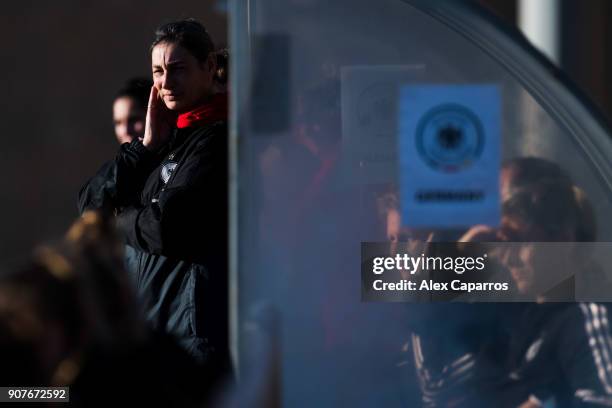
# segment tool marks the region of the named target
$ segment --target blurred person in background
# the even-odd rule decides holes
[[[593,343],[594,333],[589,327],[599,326],[598,336],[609,338],[609,327],[604,328],[606,309],[601,304],[550,303],[492,303],[482,304],[439,303],[427,305],[410,305],[411,341],[403,351],[413,357],[424,405],[430,407],[485,407],[494,404],[504,407],[537,407],[554,400],[557,407],[606,406],[609,370],[596,355],[604,356],[610,344],[607,340]],[[524,242],[501,252],[496,261],[507,269],[508,279],[514,280],[516,291],[523,300],[572,300],[574,296],[573,272],[583,267],[568,253],[546,253],[535,242],[560,242],[595,241],[596,233],[594,214],[586,196],[557,164],[541,158],[530,157],[510,160],[503,165],[500,177],[500,187],[503,204],[501,227],[476,226],[467,231],[459,242]]]
[[[149,78],[132,78],[118,91],[114,98],[112,110],[115,137],[119,144],[128,144],[137,139],[142,140],[144,136],[144,131],[148,100],[152,82]],[[111,160],[103,164],[94,176],[80,189],[78,206],[80,210],[84,209],[88,203],[81,201],[89,197],[96,196],[102,201],[107,188],[106,181],[113,178],[116,171],[115,162]],[[104,202],[103,207],[109,211],[113,211],[111,203]],[[132,256],[134,250],[127,248],[128,256]]]
[[[500,229],[479,225],[471,228],[459,241],[472,241],[537,242],[595,242],[597,237],[597,228],[594,210],[585,192],[574,184],[569,175],[556,164],[546,159],[534,157],[524,157],[510,160],[503,165],[500,178],[500,186],[503,206],[502,210],[503,214]],[[518,268],[521,256],[528,257],[529,248],[526,244],[513,246],[514,251],[506,251],[504,262],[508,267],[519,292],[526,296],[540,296],[549,301],[555,297],[565,299],[574,297],[575,278],[587,278],[593,282],[598,279],[597,285],[598,289],[610,289],[610,282],[599,266],[589,260],[589,252],[583,244],[580,256],[574,258],[572,253],[541,255],[549,271],[555,269],[554,276],[533,276],[533,273]],[[546,294],[541,293],[542,282],[538,283],[536,279],[557,278],[562,276],[563,280],[558,282],[555,288],[549,287],[550,292]],[[583,263],[588,263],[586,269]]]
[[[115,137],[119,144],[130,143],[137,139],[142,141],[144,136],[145,122],[149,95],[152,84],[151,79],[135,77],[128,80],[124,85],[115,95],[112,108],[112,114]],[[84,185],[79,193],[79,208],[83,209],[86,203],[80,201],[86,197],[97,196],[102,200],[107,188],[107,180],[112,179],[116,170],[115,163],[111,160],[103,164],[94,176]],[[125,256],[127,269],[134,264],[137,257],[137,252],[131,245],[125,245]],[[113,211],[111,203],[105,203],[104,208],[109,211]]]
[[[149,94],[152,83],[150,79],[146,78],[132,78],[117,93],[113,102],[113,123],[116,138],[119,144],[130,143],[135,139],[143,139],[144,135],[146,113]]]
[[[598,303],[573,303],[575,292],[575,278],[584,273],[593,273],[594,264],[588,260],[588,248],[572,243],[596,241],[596,222],[593,210],[586,195],[557,164],[544,159],[531,157],[515,159],[505,164],[501,174],[501,186],[503,200],[501,226],[497,228],[478,226],[467,232],[462,241],[494,241],[508,242],[507,246],[501,247],[497,257],[508,270],[522,299],[530,302],[498,305],[499,320],[506,335],[499,338],[496,345],[499,355],[508,356],[499,363],[507,374],[500,378],[495,392],[506,405],[527,408],[543,407],[553,403],[555,407],[583,407],[610,406],[612,402],[612,366],[609,361],[612,351],[612,344],[606,306]],[[552,242],[567,242],[564,248],[548,244]],[[604,281],[590,284],[606,285]]]
[[[133,277],[148,320],[155,329],[171,334],[204,368],[209,378],[221,379],[231,372],[228,337],[227,210],[227,94],[217,92],[223,70],[218,65],[220,58],[206,29],[195,20],[189,19],[161,25],[156,32],[151,49],[151,65],[154,84],[150,93],[143,139],[122,144],[107,176],[97,182],[99,189],[83,188],[79,195],[79,210],[100,209],[115,215],[123,242],[136,249],[136,256],[130,260],[129,270]]]
[[[591,407],[612,405],[612,339],[605,305],[598,303],[574,303],[574,278],[592,266],[579,246],[571,244],[583,240],[595,241],[595,230],[585,223],[589,218],[586,210],[588,202],[583,193],[578,196],[576,187],[564,180],[556,179],[515,189],[504,201],[502,223],[497,235],[500,241],[515,242],[503,250],[501,261],[509,270],[520,293],[535,301],[510,306],[506,318],[512,321],[509,337],[507,368],[509,375],[500,388],[509,401],[522,402],[521,408],[537,408],[553,402],[556,407]],[[564,250],[554,246],[539,243],[569,242]],[[598,285],[606,282],[591,282]]]

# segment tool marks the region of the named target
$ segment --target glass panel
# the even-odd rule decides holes
[[[522,157],[539,157],[538,163],[557,163],[592,205],[597,235],[584,231],[585,241],[610,241],[612,233],[609,175],[585,151],[579,124],[568,125],[554,109],[560,101],[546,100],[546,110],[503,64],[469,39],[406,2],[397,0],[340,0],[332,2],[315,0],[252,0],[236,7],[243,20],[234,21],[234,39],[248,37],[250,46],[235,55],[234,96],[238,183],[237,251],[240,356],[247,377],[262,348],[254,349],[254,326],[274,334],[264,349],[280,358],[281,399],[284,406],[414,406],[421,399],[414,367],[420,353],[436,344],[459,356],[481,330],[492,328],[490,308],[475,308],[471,305],[439,305],[364,303],[361,299],[361,243],[413,239],[456,242],[472,225],[455,225],[415,230],[401,216],[401,161],[409,152],[401,149],[401,95],[406,86],[427,85],[493,85],[500,93],[500,135],[500,160],[493,160],[490,169],[496,177],[501,171],[501,162]],[[445,342],[421,344],[413,322],[429,320],[430,336],[444,337],[476,314],[478,325],[467,339],[450,336]],[[599,151],[612,158],[610,142],[599,135],[587,135],[596,139]],[[539,177],[536,170],[528,170],[527,180]],[[593,122],[586,114],[577,121]],[[502,219],[497,219],[490,227],[498,227]],[[507,192],[502,184],[501,201]],[[522,55],[528,65],[535,62]]]

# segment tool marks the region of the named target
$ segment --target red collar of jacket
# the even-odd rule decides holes
[[[228,98],[227,93],[219,93],[214,95],[208,102],[188,112],[179,115],[177,119],[177,128],[184,128],[196,126],[202,126],[222,120],[227,120],[228,112]]]

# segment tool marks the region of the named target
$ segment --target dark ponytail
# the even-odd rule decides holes
[[[229,52],[227,48],[224,48],[216,51],[216,57],[217,69],[214,78],[216,82],[222,85],[227,85],[228,72],[229,56]]]

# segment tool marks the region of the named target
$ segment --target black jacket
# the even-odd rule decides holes
[[[605,305],[596,303],[483,303],[470,305],[448,303],[428,305],[428,309],[437,310],[437,318],[433,313],[429,313],[429,330],[415,331],[412,336],[413,354],[424,407],[516,407],[529,399],[543,403],[554,401],[554,407],[563,408],[612,407],[612,339]],[[459,306],[453,314],[451,309]]]
[[[508,395],[528,395],[542,402],[553,400],[556,407],[562,408],[593,407],[612,406],[612,339],[605,305],[598,303],[546,303],[544,304],[524,304],[521,312],[517,314],[518,319],[510,339],[510,346],[508,356],[510,370],[504,389]]]
[[[224,121],[202,127],[176,129],[170,142],[157,153],[150,152],[139,141],[123,144],[114,160],[105,164],[99,171],[80,191],[78,200],[79,212],[94,209],[112,212],[117,215],[117,224],[127,244],[135,250],[131,252],[128,268],[136,282],[148,319],[154,327],[174,335],[185,348],[200,361],[226,368],[229,363],[228,340],[227,219],[227,125]]]

